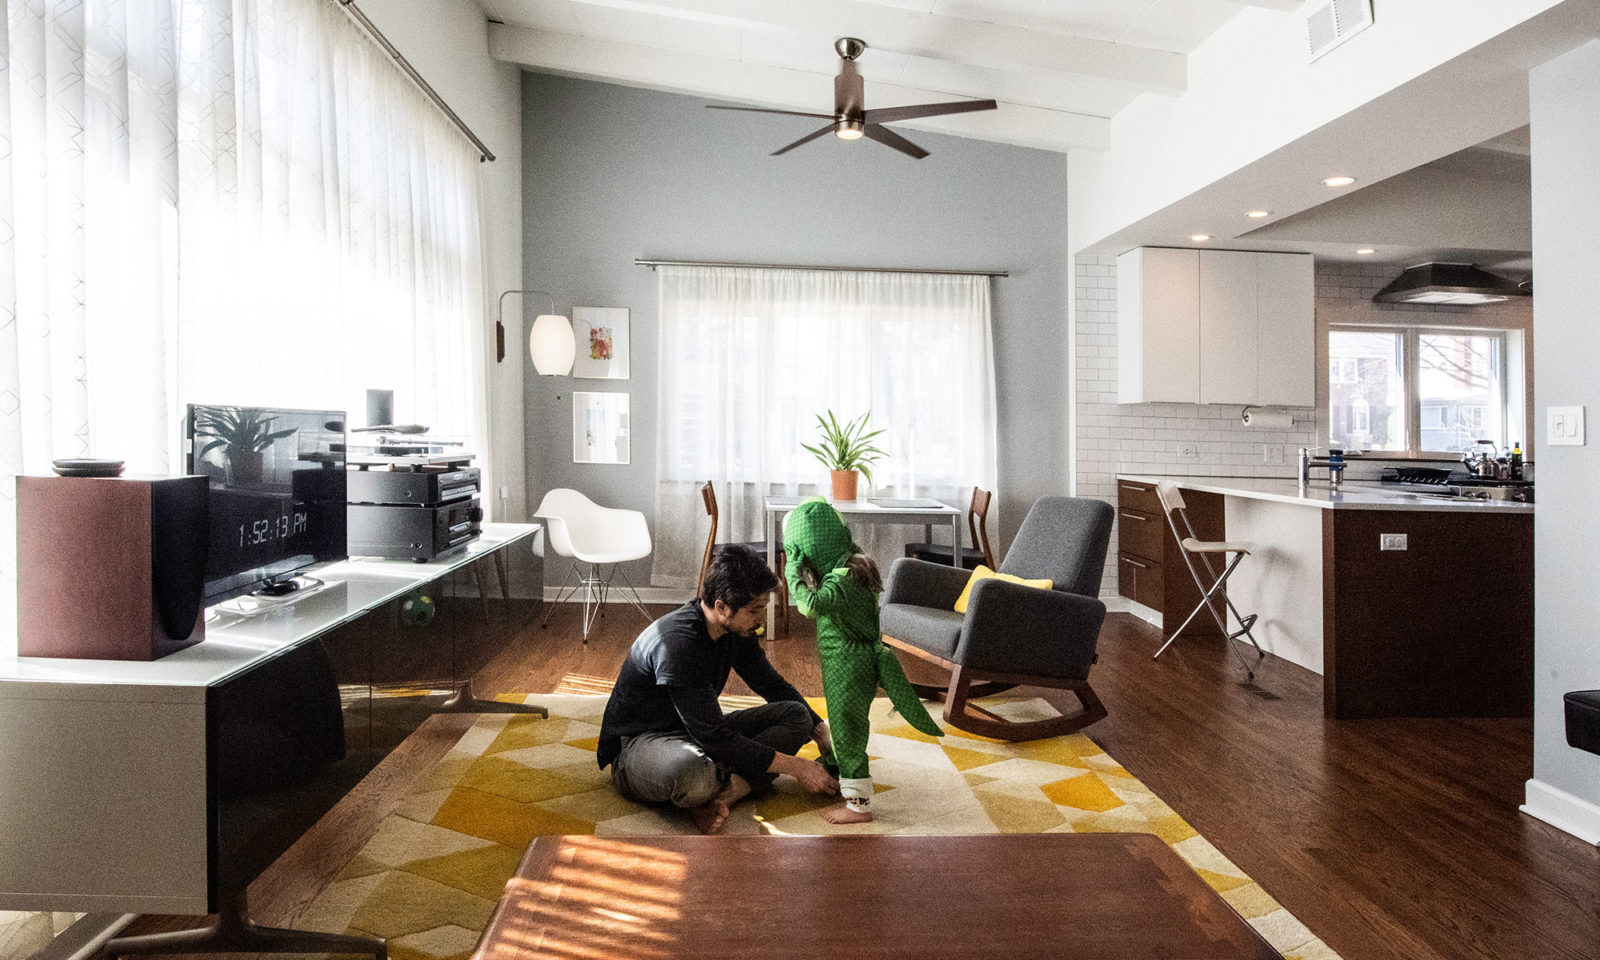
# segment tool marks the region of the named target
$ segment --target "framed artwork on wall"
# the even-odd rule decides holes
[[[630,311],[626,308],[575,306],[572,319],[576,348],[576,355],[571,375],[576,378],[607,379],[630,379],[629,341]]]
[[[630,420],[630,395],[626,393],[594,392],[574,391],[573,396],[573,463],[626,464],[631,463]]]

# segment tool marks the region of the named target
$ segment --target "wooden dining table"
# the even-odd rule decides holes
[[[843,517],[848,525],[855,523],[921,525],[924,529],[924,541],[931,540],[932,525],[943,523],[951,524],[953,544],[960,545],[962,541],[961,522],[965,513],[959,509],[930,498],[862,498],[855,500],[827,500]],[[764,499],[764,526],[768,561],[776,573],[778,546],[781,542],[781,526],[784,516],[795,508],[805,497],[772,495]],[[765,637],[775,637],[777,598],[775,593],[768,603]],[[952,565],[961,566],[961,549],[952,550]]]
[[[828,957],[867,957],[885,960],[1058,960],[1065,957],[1098,960],[1281,960],[1281,955],[1160,839],[1150,833],[953,835],[536,837],[500,901],[472,960],[546,960],[611,957],[635,960],[811,960]]]

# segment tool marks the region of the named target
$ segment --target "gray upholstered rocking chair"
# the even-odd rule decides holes
[[[952,609],[970,575],[963,569],[906,558],[897,559],[892,566],[880,612],[885,642],[895,649],[951,670],[947,688],[916,684],[919,694],[944,700],[944,719],[948,724],[979,735],[1014,741],[1038,739],[1078,730],[1106,716],[1105,708],[1087,681],[1106,609],[1098,595],[1114,513],[1109,503],[1091,499],[1046,496],[1033,503],[999,570],[1026,579],[1051,579],[1054,588],[1045,590],[994,579],[976,582],[965,615]],[[1014,722],[972,703],[972,699],[1023,684],[1075,693],[1082,709],[1039,720]]]

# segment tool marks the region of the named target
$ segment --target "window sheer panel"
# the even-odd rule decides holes
[[[401,415],[486,450],[484,307],[478,156],[475,151],[335,4],[316,0],[0,0],[0,204],[0,549],[0,596],[15,596],[14,475],[48,471],[51,459],[86,455],[121,458],[135,474],[180,470],[183,403],[199,402],[363,409],[365,388],[395,389]],[[0,620],[0,656],[14,649],[14,621]]]
[[[876,442],[888,454],[873,466],[874,483],[862,483],[861,496],[929,496],[963,506],[974,484],[993,489],[996,453],[994,383],[988,277],[691,267],[662,267],[660,271],[660,339],[657,526],[652,582],[664,586],[692,586],[708,526],[697,488],[709,479],[716,485],[720,509],[719,542],[763,539],[763,502],[766,495],[828,493],[829,473],[801,444],[816,442],[817,415],[829,409],[844,420],[871,410],[871,424],[886,431]],[[857,541],[886,565],[920,529],[862,525]]]

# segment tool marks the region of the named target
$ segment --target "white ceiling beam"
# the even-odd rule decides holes
[[[830,90],[817,74],[787,68],[752,64],[491,23],[488,46],[492,57],[543,72],[555,73],[668,91],[794,110],[828,112]],[[998,110],[904,122],[899,126],[1056,151],[1078,148],[1105,150],[1109,145],[1109,119],[1002,101]],[[887,106],[949,100],[949,91],[934,91],[885,83],[872,83],[869,89],[876,105]],[[815,97],[796,92],[816,89]]]
[[[833,39],[843,35],[860,36],[874,49],[993,68],[1002,63],[1012,69],[1098,77],[1131,83],[1157,93],[1180,94],[1187,88],[1187,68],[1184,54],[1044,31],[1023,29],[963,18],[924,13],[857,0],[817,0],[752,3],[747,0],[571,0],[575,3],[737,27],[741,29],[811,33]],[[492,0],[492,8],[508,23],[538,24],[532,17],[519,20],[518,9],[538,6],[538,0]]]

